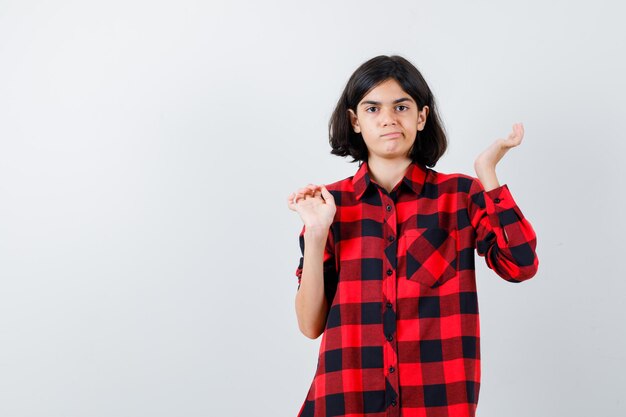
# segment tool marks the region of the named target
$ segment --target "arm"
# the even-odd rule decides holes
[[[487,266],[504,279],[511,282],[520,282],[531,278],[536,274],[538,267],[538,259],[536,253],[536,233],[513,199],[507,185],[499,185],[495,171],[496,165],[508,151],[521,143],[524,132],[522,123],[516,123],[506,139],[498,139],[479,155],[474,164],[479,179],[472,179],[468,199],[468,212],[470,221],[476,233],[476,245],[479,255],[485,257]]]
[[[530,223],[525,217],[515,202],[506,184],[486,191],[479,179],[473,179],[468,198],[468,213],[471,224],[476,232],[476,246],[479,256],[485,257],[486,265],[504,279],[511,282],[520,282],[532,278],[538,270],[538,258],[536,252],[536,234]]]
[[[335,270],[333,236],[329,229],[321,229],[313,228],[308,231],[304,225],[299,238],[301,251],[303,255],[300,259],[300,263],[295,273],[298,278],[298,288],[295,301],[298,324],[301,332],[313,340],[323,333],[325,327],[329,309],[336,287],[336,274]]]

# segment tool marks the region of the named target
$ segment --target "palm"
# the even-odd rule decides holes
[[[475,166],[478,170],[485,167],[494,167],[510,149],[517,146],[521,143],[524,133],[523,125],[521,123],[513,124],[513,130],[509,134],[506,139],[500,138],[496,139],[489,147],[478,156],[475,162]]]

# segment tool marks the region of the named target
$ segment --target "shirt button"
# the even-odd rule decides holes
[[[390,334],[389,335],[388,334],[386,338],[388,341],[392,341],[393,340],[393,336]]]
[[[389,372],[392,373],[395,371],[394,367],[392,366],[389,367]]]
[[[391,302],[387,302],[387,305],[386,303],[387,308],[392,308],[392,306],[393,306]]]
[[[388,238],[388,241],[391,242],[394,240],[394,236],[390,235]]]
[[[394,408],[397,404],[396,400],[394,398],[391,402],[392,406],[394,406]]]
[[[495,198],[494,201],[496,203],[500,203],[501,201],[501,199],[497,198]]]
[[[393,273],[392,269],[388,269],[387,271],[387,275],[392,275]]]
[[[391,211],[391,206],[389,205],[387,205],[386,208],[387,211]]]

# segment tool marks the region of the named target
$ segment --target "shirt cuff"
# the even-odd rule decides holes
[[[503,230],[502,237],[498,236],[500,238],[504,238],[504,243],[508,243],[508,237],[506,234],[506,226],[518,222],[525,218],[512,196],[507,184],[504,184],[496,188],[484,192],[486,209],[492,228]]]

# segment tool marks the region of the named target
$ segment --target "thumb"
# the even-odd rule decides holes
[[[334,199],[331,193],[326,189],[325,185],[321,185],[321,192],[324,199],[327,203],[335,204],[334,203]]]

